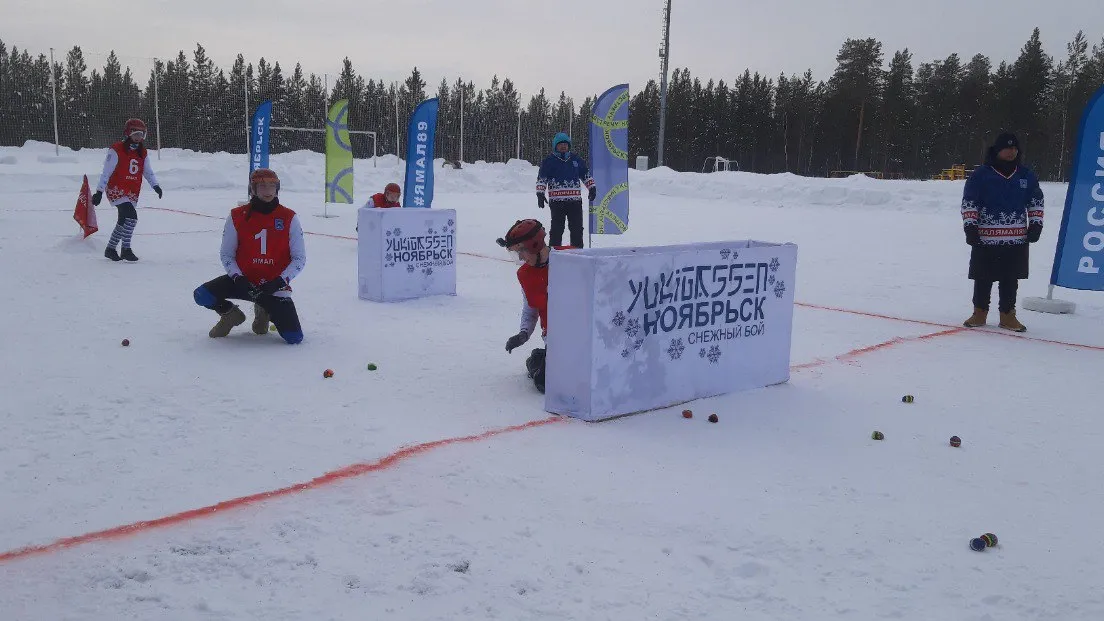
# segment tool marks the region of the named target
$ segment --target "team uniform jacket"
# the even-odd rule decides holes
[[[138,148],[121,141],[110,146],[105,159],[103,169],[96,191],[104,192],[111,204],[116,206],[128,202],[137,207],[143,176],[151,186],[159,185],[149,160],[148,150]]]
[[[247,204],[233,209],[225,222],[220,257],[228,276],[244,275],[254,286],[259,286],[268,281],[281,277],[290,282],[304,269],[306,261],[304,237],[299,218],[291,209],[279,204],[269,215],[254,210]],[[290,285],[274,294],[278,296],[290,296]]]
[[[548,155],[541,163],[536,184],[536,193],[544,194],[550,203],[560,201],[581,200],[582,196],[580,188],[581,183],[588,189],[596,185],[586,164],[579,156],[569,151],[565,158],[556,153]]]
[[[539,320],[542,331],[542,338],[546,337],[547,333],[548,271],[548,264],[541,266],[533,266],[526,263],[519,267],[517,276],[523,292],[520,330],[532,335]],[[570,250],[570,246],[557,246],[552,250]]]
[[[1027,243],[1027,230],[1029,223],[1043,224],[1044,212],[1044,199],[1037,176],[1028,168],[1019,166],[1008,178],[988,164],[975,170],[966,181],[961,208],[961,212],[964,225],[977,224],[982,245],[1017,245]]]

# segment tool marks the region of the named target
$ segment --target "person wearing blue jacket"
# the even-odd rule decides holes
[[[551,223],[549,244],[554,247],[562,245],[562,237],[566,218],[570,234],[570,246],[583,249],[583,214],[581,192],[581,185],[587,188],[589,201],[593,202],[596,196],[596,188],[586,163],[580,156],[571,151],[571,139],[566,133],[560,132],[553,138],[553,153],[547,156],[541,163],[536,184],[536,191],[539,208],[544,208],[547,201],[551,212]]]
[[[1044,198],[1037,176],[1022,163],[1019,141],[1013,133],[1001,133],[989,149],[985,164],[977,168],[966,181],[961,208],[966,243],[972,247],[968,275],[974,282],[973,313],[962,325],[972,328],[986,325],[993,283],[999,283],[999,328],[1023,333],[1027,328],[1016,318],[1015,307],[1019,280],[1029,278],[1029,244],[1039,240],[1043,228]]]

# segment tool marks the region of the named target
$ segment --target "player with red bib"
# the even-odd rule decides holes
[[[562,250],[572,248],[568,246],[549,247],[545,240],[546,231],[540,221],[533,219],[518,220],[507,232],[504,238],[496,240],[499,245],[517,253],[523,263],[516,272],[523,294],[520,331],[508,339],[505,351],[510,352],[528,341],[539,321],[542,331],[542,340],[547,338],[548,266],[551,249]],[[527,373],[542,394],[545,389],[545,348],[535,348],[526,361]]]
[[[99,205],[106,190],[108,199],[118,210],[118,219],[104,256],[114,261],[139,261],[131,249],[131,241],[137,220],[136,208],[141,190],[143,177],[149,183],[160,199],[163,194],[150,163],[148,152],[144,145],[147,130],[144,121],[132,117],[125,123],[124,139],[112,145],[105,158],[102,174],[92,199],[92,205]],[[121,244],[121,253],[115,248]]]
[[[399,200],[401,193],[401,189],[398,183],[387,183],[383,192],[372,195],[364,207],[369,208],[401,208],[402,206]],[[358,224],[356,228],[358,231]]]
[[[401,190],[400,186],[396,183],[392,183],[387,184],[383,192],[372,195],[369,202],[366,206],[378,208],[401,208],[399,201]]]
[[[196,288],[193,295],[197,304],[215,311],[221,316],[209,333],[212,338],[226,337],[232,328],[246,321],[245,313],[229,299],[249,300],[254,303],[253,333],[260,335],[267,334],[270,320],[284,340],[291,345],[303,341],[303,334],[291,294],[290,281],[304,269],[306,261],[303,229],[295,212],[281,204],[278,197],[280,183],[276,173],[269,169],[256,169],[250,175],[250,201],[232,210],[225,223],[220,254],[226,273]]]

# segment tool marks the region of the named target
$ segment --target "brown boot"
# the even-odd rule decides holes
[[[216,338],[226,337],[230,332],[232,328],[245,322],[246,317],[239,307],[234,305],[232,309],[220,315],[219,321],[213,326],[209,332],[209,337]]]
[[[999,327],[1016,332],[1026,332],[1026,327],[1016,319],[1016,316],[1015,308],[1007,313],[1000,313]]]
[[[974,308],[973,314],[962,324],[966,327],[972,328],[986,325],[988,309]]]

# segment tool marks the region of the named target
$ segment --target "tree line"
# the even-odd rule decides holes
[[[669,81],[664,164],[679,171],[701,171],[707,158],[718,155],[737,161],[742,171],[823,176],[839,171],[877,172],[893,177],[925,177],[957,163],[978,164],[994,134],[1006,130],[1019,134],[1025,157],[1044,179],[1065,179],[1081,113],[1093,93],[1104,84],[1104,39],[1091,46],[1083,32],[1077,33],[1057,60],[1045,52],[1036,27],[1016,58],[994,63],[984,55],[917,62],[908,48],[894,52],[887,62],[881,43],[874,38],[845,40],[836,56],[837,68],[827,80],[815,79],[811,71],[772,78],[746,70],[731,81],[697,78],[686,68],[675,69]],[[74,148],[103,147],[118,139],[124,120],[137,115],[151,126],[150,144],[209,152],[245,153],[248,117],[260,101],[272,100],[275,125],[322,129],[329,102],[348,98],[350,129],[375,131],[378,153],[404,153],[407,121],[417,103],[435,95],[440,101],[436,155],[450,160],[502,162],[517,156],[534,163],[551,150],[550,139],[557,131],[570,131],[577,151],[588,153],[586,123],[597,95],[589,94],[579,106],[568,94],[548,95],[543,89],[524,102],[511,79],[494,77],[488,85],[443,79],[432,93],[416,67],[404,82],[364,79],[347,57],[338,76],[306,74],[298,63],[288,74],[278,62],[248,63],[240,53],[228,71],[215,65],[201,45],[168,61],[155,60],[148,76],[138,76],[112,52],[102,67],[90,68],[79,45],[51,65],[46,56],[0,43],[0,145],[20,145],[29,140],[53,142],[54,91],[57,96],[57,131],[60,144]],[[660,95],[657,81],[651,80],[630,99],[629,156],[646,155],[655,165]],[[323,149],[321,133],[273,132],[271,150]],[[359,134],[353,140],[356,157],[371,155],[371,142]],[[160,136],[152,135],[155,116],[159,118]]]

